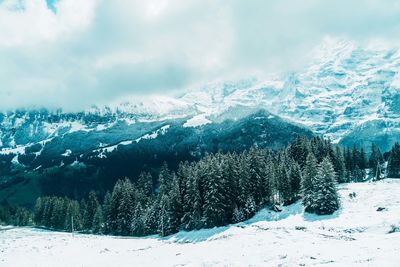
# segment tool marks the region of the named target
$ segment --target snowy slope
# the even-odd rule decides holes
[[[42,231],[28,228],[0,230],[0,266],[165,266],[400,266],[400,232],[389,233],[392,224],[400,226],[400,180],[388,179],[381,182],[357,184],[347,184],[339,186],[342,203],[342,209],[331,216],[319,217],[303,213],[301,205],[297,204],[287,207],[281,214],[265,210],[261,211],[253,218],[247,222],[231,226],[190,232],[181,232],[173,236],[162,239],[157,237],[141,238],[124,238],[104,236],[96,236]],[[354,192],[358,195],[351,200],[348,194]],[[378,206],[386,209],[382,211],[377,211]]]

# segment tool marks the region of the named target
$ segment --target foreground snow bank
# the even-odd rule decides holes
[[[330,216],[317,216],[304,213],[299,203],[286,207],[281,214],[266,210],[261,211],[249,221],[231,226],[188,232],[182,232],[167,238],[150,237],[146,238],[125,238],[105,236],[97,236],[52,232],[28,228],[19,228],[0,231],[0,266],[186,266],[306,266],[310,265],[337,266],[400,266],[400,232],[389,233],[393,225],[400,226],[400,180],[388,180],[372,183],[341,185],[339,189],[342,200],[342,209]],[[353,192],[357,193],[354,199],[348,195]]]

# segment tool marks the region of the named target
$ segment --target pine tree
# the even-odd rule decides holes
[[[66,230],[71,232],[74,231],[78,231],[82,229],[82,225],[83,225],[82,219],[79,202],[75,200],[71,200],[68,202],[67,209],[67,213],[65,217],[64,228]]]
[[[392,148],[390,152],[390,155],[388,161],[388,168],[387,166],[388,172],[388,177],[393,178],[400,178],[400,144],[396,142]]]
[[[84,211],[84,219],[83,217],[84,223],[84,227],[87,231],[91,231],[94,230],[94,222],[93,224],[95,214],[97,211],[99,207],[99,205],[96,194],[94,191],[90,191],[88,199],[86,203],[86,208]]]
[[[135,191],[133,185],[127,177],[122,184],[122,189],[120,201],[117,210],[118,211],[117,218],[117,233],[123,235],[129,235],[131,232],[131,226],[135,205]]]
[[[295,160],[299,164],[301,168],[305,166],[307,157],[308,155],[311,151],[311,147],[309,142],[307,138],[305,137],[298,137],[288,146],[287,150],[289,156]]]
[[[110,193],[110,192],[106,191],[108,192],[105,194],[102,208],[102,212],[104,221],[104,232],[107,233],[112,232],[111,227],[112,216],[112,212],[111,208],[112,197]]]
[[[161,197],[168,194],[169,190],[170,190],[170,186],[172,178],[171,172],[169,171],[168,166],[165,162],[161,168],[159,175],[159,196]]]
[[[291,183],[287,167],[289,161],[285,155],[281,153],[278,165],[276,171],[276,176],[278,188],[279,196],[279,203],[281,203],[285,205],[289,204],[292,202],[293,196],[291,187]]]
[[[363,147],[361,147],[359,154],[359,161],[358,165],[361,170],[365,170],[367,167],[367,161],[365,151]]]
[[[55,229],[61,229],[61,231],[64,227],[66,213],[66,209],[63,198],[56,197],[52,203],[53,206],[52,211],[51,218],[51,222],[50,226]]]
[[[44,200],[40,197],[38,198],[37,198],[34,209],[34,221],[36,225],[43,225],[42,218],[43,220],[44,206]]]
[[[341,183],[348,182],[347,178],[346,177],[346,169],[345,160],[342,152],[339,146],[336,146],[335,151],[332,157],[331,157],[334,168],[337,175],[338,182]]]
[[[314,190],[312,194],[314,200],[312,204],[311,210],[315,213],[319,215],[326,215],[331,214],[336,211],[339,207],[339,197],[337,193],[336,186],[336,181],[334,169],[332,164],[329,158],[325,158],[320,164],[318,168],[316,179],[315,178]]]
[[[194,165],[190,173],[188,181],[187,180],[186,191],[187,193],[184,198],[184,215],[182,219],[183,225],[186,230],[200,229],[203,225],[202,219],[203,215],[203,198],[202,194],[203,188],[202,183],[204,178],[203,171],[199,168],[200,162],[199,164]]]
[[[144,212],[141,202],[138,202],[136,205],[133,216],[132,221],[131,227],[131,231],[132,235],[137,236],[141,236],[145,235],[145,229],[144,220],[143,216]]]
[[[174,173],[171,186],[171,190],[168,197],[167,209],[168,221],[168,225],[166,231],[167,234],[170,234],[178,232],[181,224],[181,219],[183,215],[183,209],[181,200],[180,195],[180,190],[179,178]]]
[[[92,229],[94,233],[103,233],[104,231],[104,222],[103,211],[101,207],[101,206],[98,205],[95,213],[93,217]]]
[[[205,173],[205,186],[207,189],[204,195],[203,216],[204,226],[208,228],[216,226],[220,226],[227,222],[226,214],[224,212],[226,208],[225,204],[224,189],[221,184],[222,172],[221,166],[215,157],[208,156],[205,161],[203,170]]]
[[[247,160],[249,175],[249,181],[248,179],[250,189],[254,198],[256,205],[261,205],[263,202],[263,197],[265,194],[265,189],[263,181],[265,174],[265,160],[261,154],[261,150],[254,146],[250,148],[250,149],[247,155]]]
[[[297,200],[299,196],[301,188],[301,184],[302,176],[300,167],[298,163],[293,160],[291,160],[289,176],[291,191],[292,192],[291,199],[292,197],[291,202],[292,202]]]
[[[317,174],[317,161],[315,157],[311,152],[307,157],[307,159],[305,167],[303,173],[301,186],[302,188],[303,201],[302,202],[306,212],[310,212],[310,213],[314,212],[313,208],[314,204],[314,197],[313,193],[315,192],[315,181]]]
[[[162,236],[167,236],[168,234],[169,221],[168,210],[168,201],[169,203],[168,195],[166,194],[164,195],[162,195],[160,199],[160,217],[158,229],[158,233]]]
[[[233,214],[232,222],[235,223],[241,222],[245,220],[246,219],[243,209],[241,209],[236,206],[234,209]]]
[[[148,198],[150,198],[153,194],[153,179],[150,173],[148,173],[142,172],[139,177],[138,182],[138,188],[141,193]]]
[[[381,152],[378,146],[374,144],[372,144],[371,148],[371,152],[368,163],[369,167],[371,170],[371,176],[372,176],[374,180],[376,180],[380,179],[381,171],[381,164],[383,164],[383,157]]]
[[[144,230],[144,234],[147,235],[156,234],[158,230],[158,228],[160,213],[159,204],[157,200],[154,200],[147,208],[143,216]]]

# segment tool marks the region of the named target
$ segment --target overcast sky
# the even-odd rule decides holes
[[[102,104],[127,95],[166,94],[179,92],[216,80],[233,80],[250,76],[261,76],[270,72],[289,71],[305,61],[304,55],[327,36],[365,42],[375,38],[397,43],[400,33],[400,1],[392,0],[275,0],[220,0],[183,0],[177,1],[165,0],[0,0],[0,110],[36,106],[61,107],[67,110],[81,109],[94,104]]]

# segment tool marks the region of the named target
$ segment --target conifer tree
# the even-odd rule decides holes
[[[371,170],[371,175],[375,180],[380,179],[381,171],[381,164],[383,164],[383,157],[381,152],[379,148],[376,144],[373,144],[372,143],[370,156],[368,162],[369,167]]]
[[[67,209],[67,213],[65,217],[64,228],[66,230],[71,232],[72,231],[78,231],[82,230],[83,226],[82,217],[79,202],[75,200],[70,200],[68,203]]]
[[[156,234],[158,229],[159,219],[160,210],[158,201],[155,199],[146,209],[143,216],[144,230],[144,234],[147,235]]]
[[[95,213],[93,217],[92,231],[95,233],[99,233],[100,234],[104,232],[104,222],[103,211],[100,205],[98,205]]]
[[[288,160],[285,155],[281,154],[279,162],[276,171],[276,176],[278,188],[279,196],[279,202],[285,205],[291,203],[293,196],[291,187],[291,183],[288,171],[286,165],[287,167]]]
[[[118,224],[117,232],[122,235],[129,235],[131,231],[131,226],[135,205],[135,191],[133,185],[127,177],[122,184],[122,190],[119,204],[117,210],[118,211],[117,216],[117,226]]]
[[[204,211],[203,216],[204,226],[208,228],[223,225],[226,221],[225,207],[224,190],[221,183],[222,171],[220,166],[216,160],[212,157],[208,156],[207,160],[203,169],[205,172],[205,188],[207,188],[204,195],[204,205],[203,207]]]
[[[93,190],[91,191],[90,191],[89,195],[84,212],[84,227],[87,231],[91,231],[94,230],[94,217],[99,207],[99,205],[96,194]]]
[[[319,165],[315,181],[314,188],[314,192],[312,193],[313,199],[312,205],[311,209],[313,213],[320,215],[326,215],[331,214],[336,211],[340,207],[339,198],[336,187],[336,181],[334,169],[332,163],[327,156]]]
[[[135,236],[141,236],[145,235],[146,228],[145,230],[145,228],[143,215],[144,211],[143,207],[141,202],[138,202],[136,205],[133,215],[131,226],[131,233]]]
[[[112,197],[110,193],[110,192],[106,191],[108,192],[105,194],[102,208],[102,212],[104,221],[104,232],[107,233],[112,232],[111,227],[112,216],[112,212],[111,208]]]
[[[153,194],[153,179],[150,173],[146,172],[142,172],[139,176],[138,183],[138,190],[141,191],[142,194],[148,198],[150,198]]]
[[[168,227],[167,228],[166,233],[170,234],[178,232],[181,224],[181,219],[183,215],[183,209],[180,196],[179,178],[174,173],[173,176],[171,186],[171,190],[169,194],[167,206]]]
[[[315,192],[315,181],[317,174],[317,161],[315,157],[311,152],[307,157],[306,164],[303,173],[302,178],[303,178],[301,183],[303,199],[302,202],[306,212],[308,212],[312,213],[314,210],[313,211],[314,201],[314,197],[313,193]]]
[[[400,178],[400,144],[396,142],[392,148],[390,152],[390,155],[388,161],[388,177],[393,178]]]
[[[343,154],[339,146],[336,146],[335,151],[332,157],[331,156],[332,161],[335,171],[337,174],[337,178],[339,183],[348,182],[347,178],[346,177],[346,169],[345,160],[343,156]]]
[[[289,175],[290,184],[292,196],[291,194],[291,202],[296,201],[298,198],[300,193],[301,187],[301,183],[302,177],[301,170],[299,165],[296,161],[292,160],[291,161]]]

